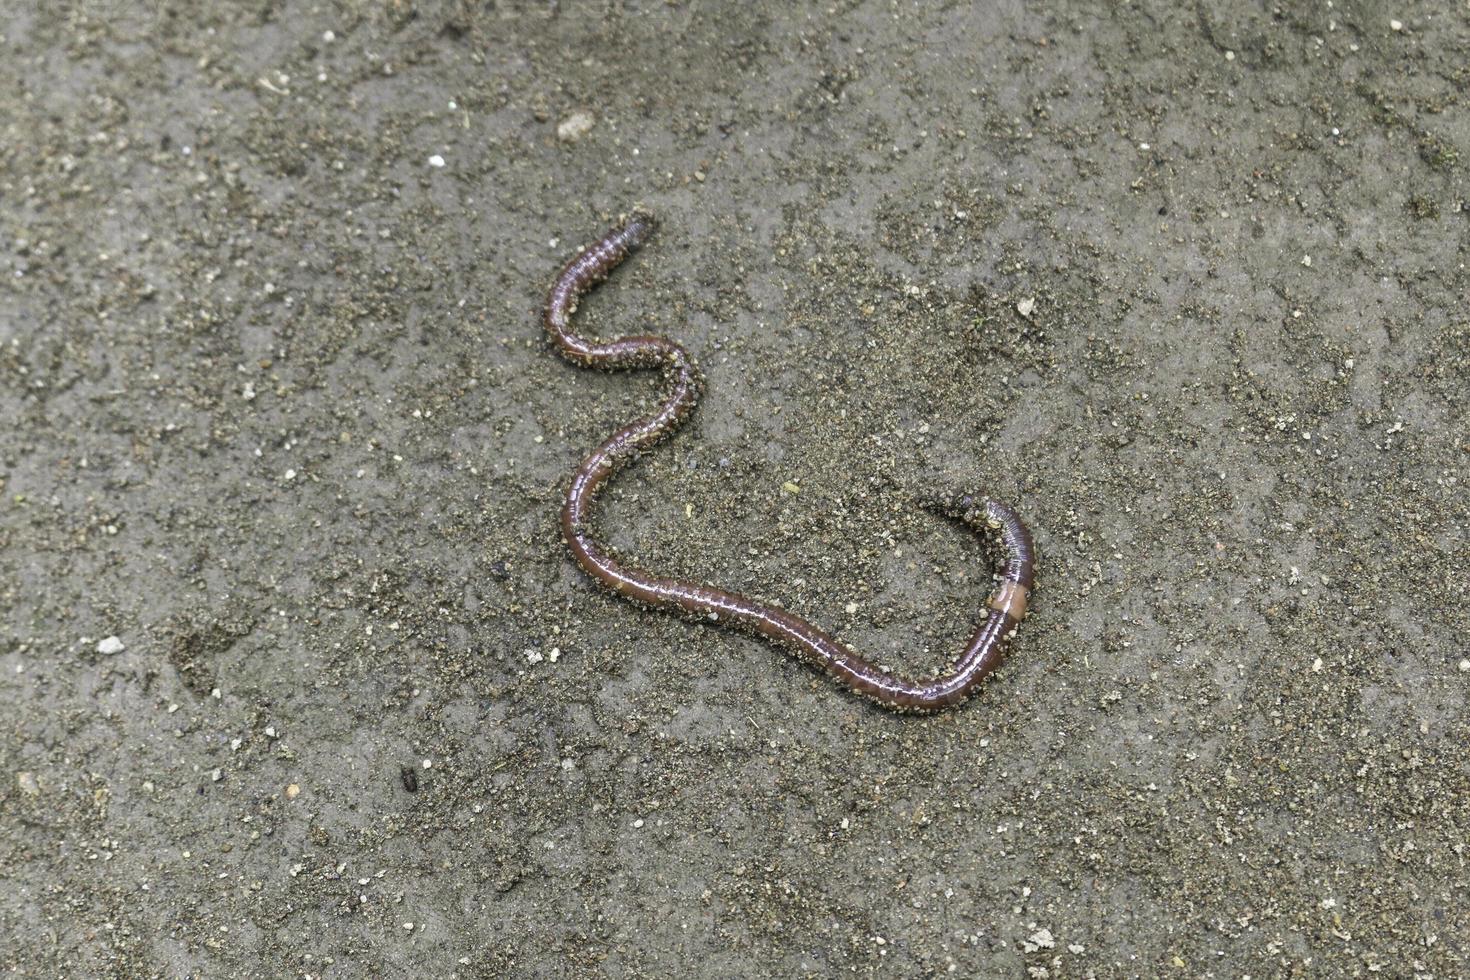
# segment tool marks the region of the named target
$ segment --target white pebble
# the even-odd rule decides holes
[[[1018,302],[1016,306],[1017,311],[1024,317],[1030,317],[1036,306],[1036,300],[1033,298],[1027,298]]]
[[[1389,22],[1390,29],[1396,32],[1402,31],[1403,27],[1403,23],[1396,19],[1394,19]]]
[[[558,124],[557,131],[558,139],[569,142],[575,142],[592,129],[595,123],[595,118],[591,113],[584,111],[575,111]]]
[[[1464,658],[1466,659],[1461,659],[1458,665],[1460,671],[1470,673],[1470,658]]]
[[[125,649],[125,645],[121,639],[116,635],[112,635],[105,638],[98,643],[96,647],[97,653],[105,655],[114,655],[121,652]]]
[[[443,156],[436,154],[428,157],[428,164],[434,168],[442,168],[447,164]]]

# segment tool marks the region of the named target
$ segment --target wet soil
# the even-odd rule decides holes
[[[1470,412],[1469,8],[1462,3],[604,3],[26,2],[0,11],[0,885],[0,962],[8,976],[939,976],[1456,976],[1470,972]],[[659,399],[657,376],[583,372],[548,351],[536,312],[560,263],[636,204],[659,212],[660,234],[577,314],[588,332],[668,334],[700,359],[709,388],[691,425],[612,485],[600,512],[604,540],[642,565],[775,599],[907,674],[940,670],[980,616],[992,568],[976,541],[921,506],[935,496],[980,491],[1012,502],[1035,530],[1040,582],[1008,666],[963,708],[923,719],[884,713],[761,642],[631,606],[597,592],[561,547],[554,516],[571,469],[596,441]]]

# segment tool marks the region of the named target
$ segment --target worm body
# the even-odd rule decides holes
[[[962,702],[1001,662],[1014,632],[1026,613],[1036,562],[1031,535],[1016,513],[999,501],[962,500],[959,517],[977,530],[997,529],[1007,555],[986,616],[949,672],[929,680],[913,680],[894,675],[805,620],[786,611],[713,586],[660,576],[620,562],[598,545],[590,535],[590,510],[598,489],[620,468],[672,433],[695,409],[703,384],[697,368],[683,346],[660,336],[631,336],[600,344],[572,332],[571,319],[579,299],[650,238],[656,222],[648,213],[636,213],[572,259],[553,283],[543,316],[547,334],[561,355],[579,366],[608,369],[662,368],[670,391],[656,412],[623,426],[597,447],[576,470],[561,513],[562,534],[579,565],[597,582],[617,595],[714,623],[740,628],[772,640],[856,693],[894,710],[933,711]]]

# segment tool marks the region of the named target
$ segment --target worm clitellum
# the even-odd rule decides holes
[[[561,513],[562,534],[579,564],[596,581],[614,593],[653,606],[753,632],[780,644],[850,689],[892,710],[933,711],[961,702],[999,665],[1026,608],[1034,580],[1035,556],[1031,535],[1014,510],[997,501],[962,501],[961,518],[977,530],[998,529],[1007,555],[986,615],[949,672],[929,680],[911,680],[890,673],[812,624],[789,612],[706,584],[664,577],[618,561],[591,538],[589,512],[598,489],[620,468],[672,433],[693,412],[701,391],[701,375],[685,348],[666,338],[641,334],[600,344],[572,332],[571,319],[579,299],[650,238],[656,219],[640,211],[575,256],[553,282],[544,313],[545,330],[561,355],[578,366],[608,369],[661,368],[670,384],[669,393],[656,412],[623,426],[596,448],[576,470]]]

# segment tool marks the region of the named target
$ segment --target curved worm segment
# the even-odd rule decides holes
[[[809,622],[781,608],[700,583],[661,577],[622,563],[594,542],[587,530],[591,505],[599,488],[619,468],[672,433],[692,412],[700,395],[702,379],[684,347],[663,337],[634,336],[601,343],[574,333],[570,321],[579,299],[650,238],[657,223],[651,214],[637,210],[622,223],[572,258],[552,285],[544,313],[545,329],[560,354],[575,365],[608,369],[663,368],[671,390],[655,413],[625,425],[602,443],[578,466],[560,517],[565,541],[580,566],[600,585],[622,597],[717,624],[744,629],[780,645],[851,690],[887,708],[902,711],[935,711],[964,701],[1001,662],[1018,623],[1025,615],[1036,563],[1031,535],[1014,510],[994,500],[983,502],[983,524],[999,530],[1006,553],[998,588],[989,599],[989,610],[949,673],[924,681],[891,674]],[[968,495],[958,505],[964,520],[978,528],[982,527],[980,502]]]

